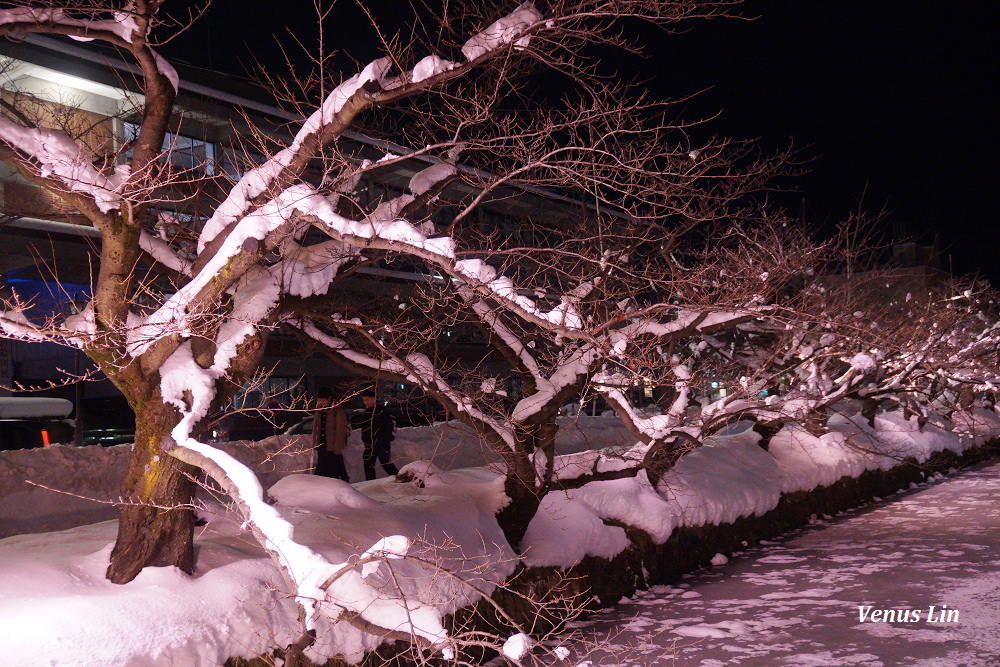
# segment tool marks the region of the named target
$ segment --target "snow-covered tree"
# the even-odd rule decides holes
[[[32,321],[16,298],[7,302],[2,321],[7,335],[64,342],[82,347],[126,396],[137,415],[136,446],[124,489],[120,534],[108,574],[113,581],[128,581],[145,565],[193,566],[191,512],[180,508],[191,496],[191,470],[183,462],[217,455],[195,439],[200,421],[255,369],[271,327],[281,323],[311,332],[312,322],[297,305],[307,298],[326,294],[350,269],[383,257],[407,257],[461,286],[456,293],[487,321],[486,308],[500,309],[572,340],[581,338],[575,303],[587,291],[587,281],[568,286],[552,308],[546,298],[524,296],[514,278],[500,275],[480,258],[483,247],[462,248],[460,229],[480,204],[508,185],[584,190],[596,206],[667,207],[688,218],[740,195],[754,178],[717,178],[724,186],[699,187],[700,180],[730,166],[722,147],[703,149],[697,161],[668,133],[673,130],[654,103],[619,104],[621,89],[593,76],[580,54],[591,44],[620,40],[612,25],[629,16],[661,24],[718,10],[716,6],[687,2],[556,3],[544,15],[529,2],[482,19],[471,13],[444,16],[438,45],[414,40],[401,50],[386,43],[387,54],[334,83],[285,145],[247,173],[225,194],[193,244],[155,230],[147,208],[184,175],[163,167],[178,82],[174,69],[152,48],[164,28],[160,2],[101,3],[97,2],[8,2],[0,15],[2,34],[46,33],[111,43],[138,65],[142,96],[141,123],[127,149],[100,161],[64,130],[40,125],[10,103],[0,124],[0,155],[28,181],[55,194],[102,232],[101,258],[92,301],[82,313],[63,320]],[[558,113],[525,117],[497,110],[520,90],[517,75],[539,64],[585,85],[580,96]],[[377,120],[381,114],[416,117],[398,139],[415,149],[371,163],[341,152],[336,139],[368,114]],[[430,165],[413,177],[405,194],[364,202],[354,190],[361,177],[402,160],[425,159]],[[476,193],[443,230],[429,223],[428,209],[448,182],[459,180],[474,184]],[[153,260],[173,273],[169,283],[137,273],[141,256]],[[319,187],[305,176],[318,165],[323,174]],[[459,168],[460,158],[478,166],[477,170]]]
[[[515,549],[544,494],[611,478],[644,474],[654,485],[681,455],[738,421],[753,420],[765,438],[787,424],[821,431],[833,405],[854,401],[870,406],[885,396],[884,411],[903,405],[929,405],[934,386],[955,385],[962,374],[968,387],[984,387],[990,374],[982,365],[974,380],[953,352],[960,321],[975,309],[980,327],[961,338],[966,355],[995,360],[996,348],[989,332],[996,319],[978,310],[985,299],[941,276],[931,285],[903,270],[845,272],[850,227],[820,243],[785,219],[732,210],[720,223],[703,230],[684,224],[670,229],[634,220],[578,222],[570,232],[549,228],[545,247],[506,246],[495,237],[481,247],[472,263],[479,275],[423,281],[367,310],[355,309],[348,320],[342,302],[302,326],[302,332],[338,361],[356,371],[420,385],[484,438],[506,464],[509,504],[498,517]],[[584,466],[559,467],[555,441],[559,408],[586,395],[602,395],[640,442],[631,452],[603,454]],[[465,360],[440,342],[461,329],[478,328],[487,356]],[[504,280],[525,304],[546,306],[532,317],[475,288]],[[648,389],[659,401],[652,412],[641,396]],[[931,361],[931,350],[953,362]],[[413,305],[401,311],[392,306],[400,300]],[[948,413],[956,404],[945,400],[939,407]],[[938,327],[948,335],[927,337]]]
[[[232,494],[255,534],[281,564],[311,620],[342,568],[292,541],[291,528],[268,503],[250,472],[199,438],[204,419],[255,371],[272,329],[290,328],[355,372],[417,384],[481,434],[506,463],[509,505],[498,518],[515,550],[544,493],[610,475],[661,475],[684,450],[736,419],[752,417],[763,424],[807,420],[836,400],[926,381],[926,360],[951,355],[944,381],[990,383],[991,322],[910,318],[911,328],[895,338],[829,278],[841,246],[810,240],[788,221],[759,213],[747,200],[781,168],[783,155],[761,160],[748,145],[715,140],[696,146],[670,108],[633,91],[591,58],[612,46],[633,49],[626,36],[633,19],[667,28],[684,19],[720,14],[731,3],[688,0],[558,0],[543,4],[449,4],[432,29],[424,18],[410,39],[385,39],[383,56],[344,76],[329,76],[322,53],[304,91],[281,90],[303,113],[291,136],[223,193],[203,229],[161,233],[185,223],[148,215],[159,196],[191,175],[167,167],[178,77],[154,47],[170,26],[160,20],[161,1],[135,0],[127,4],[68,1],[2,3],[0,34],[46,33],[112,44],[137,65],[144,103],[134,142],[100,161],[65,130],[43,125],[9,102],[0,118],[0,156],[30,182],[60,197],[102,232],[101,258],[91,304],[69,319],[32,319],[16,295],[6,299],[0,317],[4,335],[80,346],[125,394],[137,415],[136,443],[124,487],[119,536],[107,575],[115,582],[128,582],[147,564],[193,569],[191,499],[194,467],[201,467]],[[596,458],[591,469],[556,470],[554,438],[559,407],[589,392],[603,395],[641,442],[630,454]],[[409,619],[409,629],[434,648],[445,640],[439,616],[406,600],[370,602],[371,607],[344,609],[370,625],[393,609]],[[362,268],[376,264],[411,276],[384,300],[352,298],[337,289]],[[438,343],[441,332],[478,329],[483,344],[518,381],[509,387],[495,365],[469,362]],[[339,139],[358,129],[388,148],[378,161],[351,154]],[[404,192],[372,196],[361,187],[402,166],[412,171]],[[515,226],[497,230],[480,211],[521,198],[535,203],[507,214]],[[629,394],[648,385],[661,393],[662,414],[642,413]],[[705,382],[720,382],[730,393],[712,404],[694,403]],[[148,261],[164,270],[148,275],[135,270]],[[963,377],[965,360],[978,364],[975,378]],[[382,552],[404,552],[407,545],[384,544]]]

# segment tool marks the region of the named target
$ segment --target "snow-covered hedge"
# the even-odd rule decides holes
[[[742,517],[761,516],[778,506],[782,494],[828,486],[845,477],[855,478],[869,470],[887,470],[910,458],[922,463],[937,451],[960,452],[1000,436],[1000,416],[996,411],[978,408],[953,415],[954,423],[926,423],[921,428],[915,416],[908,419],[899,411],[876,416],[874,429],[860,414],[835,414],[827,423],[829,432],[817,437],[797,426],[786,426],[770,439],[767,452],[758,445],[760,436],[745,425],[745,430],[713,438],[685,456],[661,480],[655,492],[643,471],[633,478],[589,483],[576,490],[548,493],[528,529],[523,544],[526,549],[525,564],[538,567],[551,566],[566,568],[578,564],[586,556],[611,558],[630,545],[624,529],[604,522],[609,520],[644,530],[658,544],[664,543],[676,527],[731,523]],[[555,469],[570,469],[586,458],[588,468],[594,455],[590,452],[560,457]]]

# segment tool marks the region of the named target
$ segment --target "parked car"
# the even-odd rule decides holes
[[[117,445],[134,443],[135,439],[135,429],[126,427],[112,427],[108,428],[93,428],[87,429],[83,432],[81,445],[86,446],[92,446],[97,445],[108,447]]]
[[[73,410],[72,402],[64,399],[35,397],[0,397],[0,450],[28,449],[48,446],[52,444],[73,442],[73,423],[67,418]]]
[[[311,436],[314,418],[309,416],[292,425],[283,432],[286,435],[294,435],[307,434]]]

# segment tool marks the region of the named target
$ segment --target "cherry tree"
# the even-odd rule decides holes
[[[42,125],[11,103],[0,121],[0,157],[30,183],[53,194],[89,220],[102,234],[100,263],[90,304],[74,317],[33,319],[16,294],[6,300],[0,321],[6,336],[59,342],[83,349],[126,396],[137,415],[136,442],[124,483],[119,535],[107,574],[112,581],[128,582],[147,564],[193,569],[191,496],[195,467],[203,469],[233,495],[249,526],[281,566],[312,624],[339,567],[291,539],[291,527],[265,500],[262,488],[245,467],[199,439],[199,426],[256,368],[271,329],[278,324],[313,332],[314,322],[301,306],[307,299],[326,294],[356,267],[386,257],[408,257],[460,285],[457,296],[486,322],[492,307],[572,340],[582,339],[575,302],[585,296],[586,281],[571,289],[553,308],[548,297],[525,297],[516,283],[475,257],[483,248],[460,249],[462,213],[440,230],[429,221],[428,208],[451,181],[466,180],[478,193],[463,208],[465,217],[504,185],[585,190],[600,207],[623,202],[635,209],[663,206],[687,217],[710,205],[720,206],[746,192],[764,170],[759,164],[692,199],[678,196],[707,174],[728,168],[723,145],[693,161],[687,147],[665,140],[672,127],[655,104],[617,105],[618,87],[597,79],[580,58],[589,45],[619,42],[613,24],[628,16],[659,24],[720,11],[717,5],[688,2],[556,3],[543,13],[530,3],[482,17],[468,12],[442,18],[441,44],[414,42],[401,51],[386,43],[387,55],[336,81],[283,147],[243,175],[221,200],[193,242],[157,233],[148,208],[185,176],[164,166],[178,86],[177,73],[153,48],[169,24],[161,19],[161,1],[139,0],[123,5],[69,0],[64,2],[12,2],[0,10],[0,33],[41,33],[109,43],[137,65],[143,103],[136,137],[116,155],[97,161],[85,145],[62,129]],[[391,154],[374,164],[341,152],[337,140],[367,114],[378,120],[380,112],[416,114],[427,137],[399,156]],[[570,110],[532,118],[491,118],[504,96],[518,92],[518,75],[539,65],[583,85],[584,93]],[[363,203],[354,190],[361,177],[399,161],[425,160],[430,164],[411,180],[407,194]],[[402,599],[360,604],[357,615],[372,624],[395,604],[414,634],[434,643],[444,638],[436,611]],[[170,279],[138,271],[142,261],[161,265]],[[591,353],[582,348],[565,360],[589,365]],[[476,171],[459,161],[488,157]],[[323,178],[306,178],[319,163]],[[458,397],[454,406],[476,410]],[[498,323],[497,335],[511,335]]]
[[[905,271],[843,272],[851,227],[823,241],[814,240],[786,218],[738,213],[702,233],[687,225],[669,231],[648,224],[617,221],[613,233],[582,224],[560,239],[551,231],[548,248],[509,247],[492,238],[488,259],[467,260],[474,273],[413,284],[401,297],[415,306],[400,311],[384,303],[346,315],[343,303],[332,303],[326,315],[288,321],[340,363],[358,372],[419,385],[483,437],[506,466],[506,494],[513,500],[498,516],[510,544],[516,548],[543,495],[606,479],[643,475],[653,484],[685,453],[738,421],[755,421],[765,447],[769,436],[787,424],[821,431],[832,407],[850,400],[868,405],[886,397],[885,411],[903,404],[930,408],[931,387],[965,383],[982,388],[991,376],[981,363],[975,375],[964,359],[996,358],[990,332],[995,320],[980,309],[984,298],[943,277],[935,288],[915,283]],[[603,396],[640,443],[630,451],[598,453],[582,468],[578,457],[561,464],[555,444],[558,414],[563,405],[589,393]],[[439,340],[462,327],[481,330],[481,346],[503,363],[491,366],[486,356],[463,360]],[[548,310],[528,316],[481,289],[483,285],[505,284],[523,305],[547,304]],[[659,404],[653,414],[639,399],[646,388],[658,391]],[[970,308],[976,310],[978,328],[957,336]],[[708,399],[713,384],[726,390],[716,401]],[[515,376],[517,396],[511,397],[507,374]],[[519,287],[512,280],[518,275],[531,277]],[[965,357],[954,354],[960,340]],[[949,414],[955,402],[940,404]],[[939,326],[942,335],[926,337]]]
[[[610,46],[636,51],[624,32],[634,20],[666,28],[686,19],[722,14],[731,3],[688,0],[558,0],[540,5],[451,3],[433,24],[417,23],[411,40],[385,38],[382,56],[345,75],[330,75],[324,54],[317,57],[315,74],[298,76],[299,89],[274,85],[302,114],[288,139],[226,189],[203,228],[162,235],[148,209],[187,176],[166,167],[178,83],[176,73],[154,48],[170,28],[158,0],[128,2],[4,2],[0,34],[44,33],[109,43],[137,65],[144,103],[136,139],[109,159],[97,162],[82,143],[7,103],[0,121],[0,157],[29,182],[59,197],[102,232],[101,257],[91,302],[73,317],[36,319],[14,294],[4,301],[0,325],[5,336],[81,347],[126,396],[137,415],[136,443],[124,484],[120,528],[107,575],[125,583],[151,564],[193,569],[192,482],[199,467],[231,494],[250,528],[286,574],[311,631],[322,615],[339,614],[370,630],[392,618],[432,649],[448,646],[439,611],[412,599],[373,596],[351,603],[335,586],[353,575],[292,539],[292,531],[249,470],[202,439],[205,419],[256,371],[271,330],[289,328],[355,372],[417,384],[481,434],[505,462],[508,507],[497,517],[515,550],[544,493],[616,475],[646,475],[653,482],[685,451],[735,419],[751,417],[763,424],[804,421],[839,399],[905,388],[992,382],[994,320],[940,319],[938,308],[898,336],[886,336],[877,317],[856,316],[855,298],[827,282],[843,246],[811,240],[788,221],[762,213],[748,199],[782,168],[785,156],[761,157],[745,144],[716,139],[696,145],[671,108],[629,88],[593,59]],[[565,403],[588,393],[602,394],[640,441],[627,455],[596,456],[590,469],[558,470],[555,416]],[[405,267],[411,276],[398,293],[411,307],[353,299],[337,290],[362,269]],[[451,328],[478,330],[486,349],[518,382],[508,386],[495,365],[460,358],[435,342]],[[537,203],[501,236],[479,212],[522,197]],[[400,166],[413,172],[403,193],[366,196],[361,187]],[[387,148],[380,160],[352,154],[340,140],[358,129]],[[629,393],[647,385],[662,390],[662,414],[642,412]],[[717,402],[695,404],[701,382],[718,378],[734,391]],[[372,558],[403,558],[410,543],[388,539],[372,548]],[[780,385],[789,389],[765,402],[759,395]],[[156,275],[136,270],[146,262],[158,266]]]

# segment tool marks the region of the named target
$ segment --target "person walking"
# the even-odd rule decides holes
[[[318,391],[312,431],[312,446],[317,454],[316,475],[338,478],[346,482],[350,481],[346,468],[343,453],[348,433],[348,422],[346,413],[340,405],[333,405],[333,391],[328,387],[323,387]]]
[[[393,476],[398,474],[398,468],[392,463],[391,443],[394,438],[395,428],[393,417],[383,406],[379,405],[375,391],[370,389],[363,392],[362,399],[366,409],[354,416],[351,421],[352,427],[360,430],[362,440],[365,446],[363,457],[364,469],[366,480],[375,480],[375,463],[377,458],[387,474]]]

